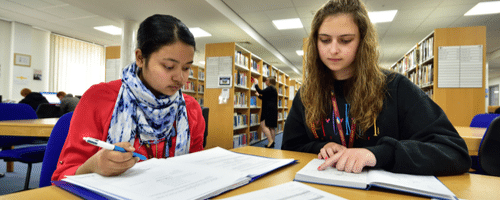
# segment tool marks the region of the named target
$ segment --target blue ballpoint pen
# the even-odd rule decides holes
[[[94,138],[88,137],[83,137],[83,141],[84,140],[88,143],[105,149],[117,151],[122,152],[127,152],[124,148],[108,143]],[[133,156],[135,157],[139,157],[141,161],[142,160],[147,160],[147,158],[145,156],[135,152],[133,152]]]

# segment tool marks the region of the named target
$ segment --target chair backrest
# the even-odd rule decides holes
[[[66,139],[69,129],[70,123],[73,113],[74,112],[70,112],[63,115],[56,123],[52,131],[48,141],[45,153],[41,170],[40,178],[39,187],[42,187],[51,185],[51,177],[57,166],[57,162],[61,151]]]
[[[203,107],[202,110],[202,114],[205,120],[205,129],[204,136],[203,147],[207,146],[206,145],[206,141],[208,133],[208,128],[209,112],[209,108],[207,107]]]
[[[0,121],[8,120],[12,120],[33,119],[37,119],[37,116],[35,111],[32,107],[27,104],[17,103],[0,103]]]
[[[496,117],[500,116],[500,114],[491,114],[485,113],[483,114],[478,114],[474,116],[470,124],[470,127],[474,127],[487,128]]]
[[[27,104],[17,103],[0,103],[0,121],[9,120],[35,119],[37,119],[37,116],[35,112],[32,107]],[[0,147],[12,146],[17,145],[31,143],[38,138],[35,137],[29,137],[7,136],[0,136]]]
[[[59,117],[60,109],[59,107],[53,104],[47,103],[43,103],[39,105],[36,111],[36,116],[37,114],[38,118],[52,118]]]
[[[496,176],[500,176],[500,153],[499,149],[500,145],[500,117],[496,117],[491,123],[482,139],[479,149],[478,156],[481,169],[487,174]]]

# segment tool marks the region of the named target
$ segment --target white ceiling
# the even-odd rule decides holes
[[[56,33],[107,46],[121,45],[121,36],[114,36],[94,30],[94,26],[111,25],[122,27],[123,20],[131,20],[139,23],[147,17],[153,14],[169,14],[175,16],[181,20],[189,27],[200,27],[210,33],[213,37],[197,38],[197,52],[195,56],[195,63],[204,59],[204,47],[208,43],[235,42],[291,76],[291,78],[300,78],[301,74],[294,72],[292,68],[302,71],[302,58],[294,52],[302,48],[302,39],[308,36],[312,19],[315,12],[326,0],[148,0],[144,1],[132,0],[0,0],[0,19],[19,22]],[[383,66],[390,66],[399,59],[410,49],[436,28],[472,26],[487,26],[487,55],[489,59],[490,77],[500,77],[500,14],[477,16],[463,16],[467,11],[477,4],[481,0],[364,0],[370,11],[377,11],[397,9],[398,12],[393,22],[376,24],[379,36],[380,48],[381,53],[380,62]],[[299,17],[305,28],[280,31],[273,26],[271,20]]]

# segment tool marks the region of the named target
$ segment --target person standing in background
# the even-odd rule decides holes
[[[257,91],[256,93],[262,101],[262,107],[260,123],[261,129],[264,133],[268,139],[268,143],[267,148],[274,148],[275,142],[275,137],[276,135],[275,130],[277,126],[277,115],[278,117],[277,99],[278,95],[275,86],[277,81],[273,78],[268,78],[265,82],[268,87],[263,90],[259,88],[258,84],[254,84]]]
[[[36,111],[39,105],[43,103],[49,103],[47,99],[41,94],[37,92],[33,92],[29,89],[27,88],[25,88],[21,90],[20,94],[24,97],[19,103],[22,103],[30,105],[35,111]]]
[[[76,97],[75,97],[71,94],[66,94],[65,92],[61,91],[57,93],[57,96],[60,100],[61,101],[60,106],[60,111],[59,115],[61,116],[69,112],[74,111],[80,99]]]

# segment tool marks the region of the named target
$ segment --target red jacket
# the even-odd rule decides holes
[[[84,163],[89,158],[97,152],[100,148],[89,144],[84,141],[82,137],[92,137],[106,142],[110,122],[116,101],[121,85],[121,80],[116,80],[106,83],[102,83],[95,85],[88,89],[82,97],[73,114],[67,138],[63,147],[59,158],[57,167],[52,177],[52,180],[61,180],[67,175],[74,175],[78,167]],[[200,105],[194,98],[188,95],[184,94],[186,105],[189,127],[191,135],[190,146],[190,153],[203,150],[203,143],[205,124]],[[147,156],[145,146],[140,146],[137,138],[134,144],[135,151],[146,156]],[[176,137],[172,137],[172,145],[169,151],[170,157],[174,157]],[[158,143],[158,152],[163,158],[164,146],[164,142]],[[153,144],[152,149],[157,149]]]

